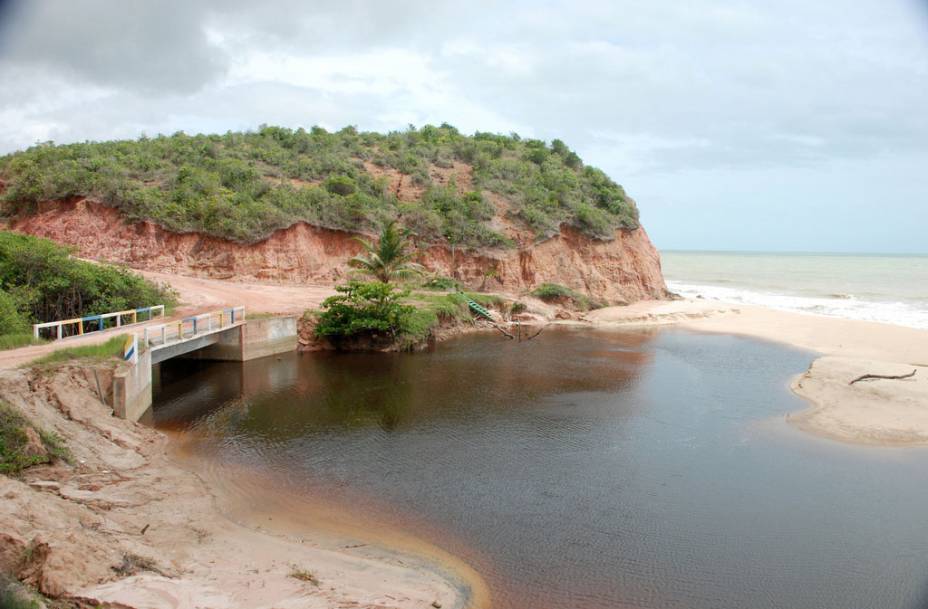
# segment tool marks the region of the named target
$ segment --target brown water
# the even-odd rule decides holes
[[[915,609],[924,606],[928,570],[928,451],[917,449],[854,448],[806,436],[788,427],[783,414],[805,407],[786,387],[789,377],[807,367],[812,355],[749,339],[671,331],[643,333],[558,330],[519,345],[490,336],[470,336],[441,345],[434,353],[378,355],[297,354],[240,364],[205,364],[190,375],[190,362],[163,368],[155,406],[156,424],[204,436],[197,451],[231,478],[242,464],[279,479],[296,496],[313,497],[375,522],[399,525],[471,563],[489,584],[495,609],[573,609],[626,607],[716,609],[831,608]]]

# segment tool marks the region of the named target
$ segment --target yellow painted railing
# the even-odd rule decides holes
[[[164,317],[164,305],[157,305],[149,307],[122,311],[43,323],[33,325],[34,336],[40,339],[43,329],[55,329],[50,333],[50,338],[57,339],[65,338],[66,329],[71,330],[68,334],[69,336],[85,334],[85,324],[95,324],[96,327],[86,331],[93,332],[106,330],[106,320],[115,319],[113,327],[117,328],[138,323],[141,317],[148,317],[140,321],[149,321],[157,315]]]
[[[172,323],[145,327],[143,333],[143,344],[149,347],[157,347],[189,339],[235,325],[245,321],[245,306],[240,306],[210,312],[190,317]]]

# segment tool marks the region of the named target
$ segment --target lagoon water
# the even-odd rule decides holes
[[[521,345],[489,335],[468,336],[442,344],[431,354],[296,354],[244,363],[200,364],[192,375],[189,361],[162,368],[154,412],[157,425],[197,437],[197,453],[233,478],[240,466],[274,475],[295,495],[320,500],[361,517],[404,528],[470,563],[489,583],[494,609],[686,608],[691,609],[914,609],[923,607],[928,586],[928,452],[918,449],[857,448],[811,437],[789,427],[783,416],[805,405],[787,389],[789,377],[806,369],[813,355],[745,338],[678,331],[620,332],[558,329]]]

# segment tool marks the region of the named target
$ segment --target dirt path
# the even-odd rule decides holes
[[[135,271],[148,279],[157,283],[167,284],[179,292],[181,304],[177,311],[184,313],[194,310],[214,308],[222,306],[246,306],[246,312],[257,313],[283,313],[302,314],[305,310],[318,307],[324,299],[336,293],[331,286],[319,285],[289,285],[252,283],[200,278],[146,271]]]

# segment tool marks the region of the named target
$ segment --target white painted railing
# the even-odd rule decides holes
[[[143,331],[143,344],[147,347],[157,347],[186,340],[240,323],[245,321],[245,306],[238,306],[189,317],[177,321],[159,325],[145,327]]]
[[[157,305],[149,307],[122,311],[43,323],[33,325],[34,336],[39,339],[42,329],[54,328],[51,338],[58,339],[64,338],[65,327],[76,325],[76,331],[68,335],[81,335],[106,329],[106,320],[115,319],[115,327],[117,328],[153,319],[157,315],[164,318],[164,305]],[[98,324],[96,328],[85,331],[84,325],[89,322]],[[123,318],[132,319],[127,323],[123,323]],[[138,319],[147,313],[147,319]]]

